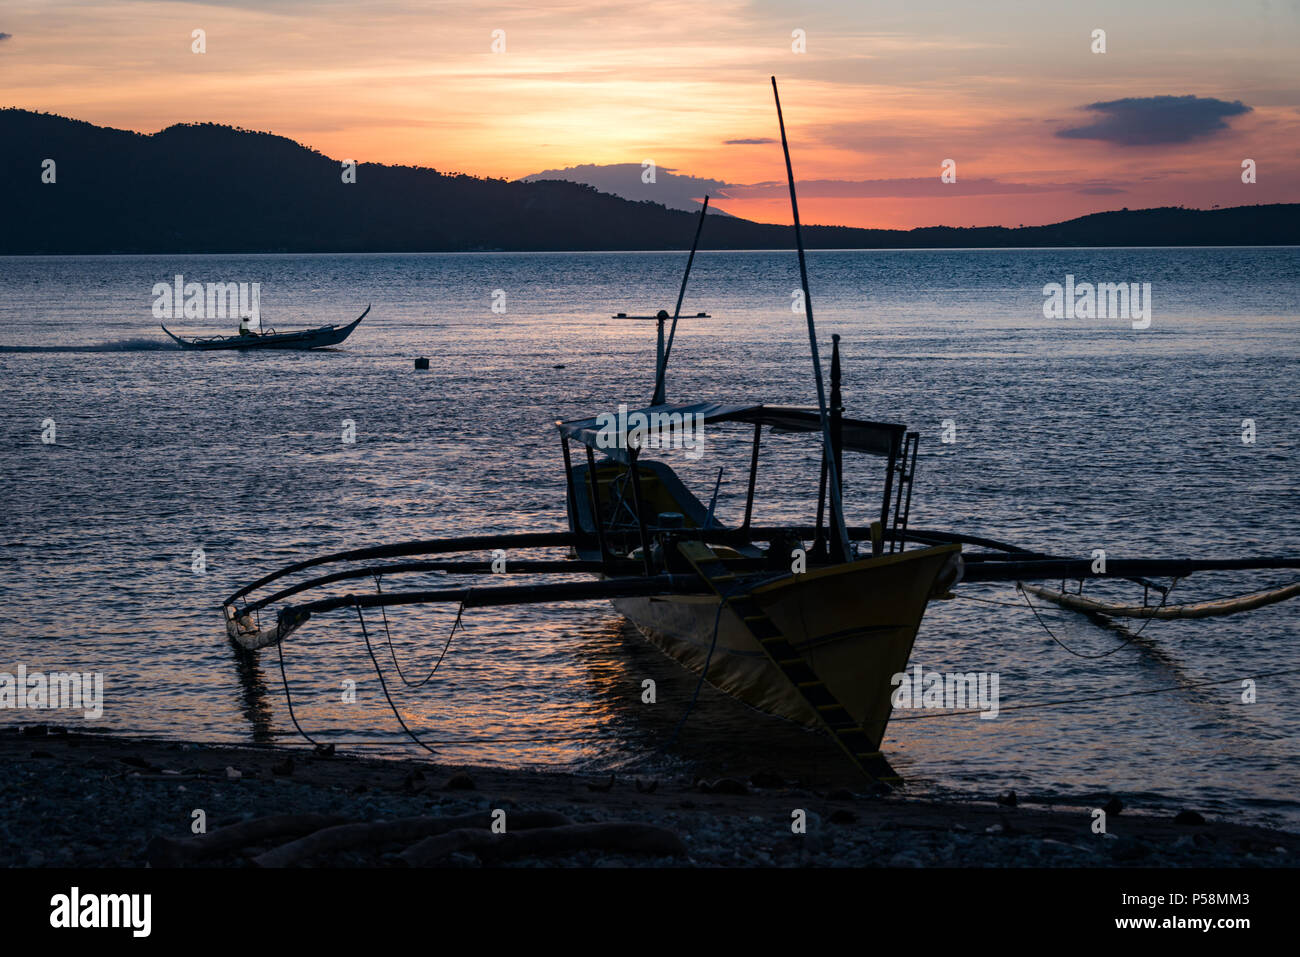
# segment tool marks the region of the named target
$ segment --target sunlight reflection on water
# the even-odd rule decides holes
[[[564,478],[553,422],[648,398],[654,325],[607,318],[671,305],[683,256],[662,254],[502,255],[6,258],[0,310],[0,493],[4,516],[2,656],[32,668],[104,670],[108,697],[101,725],[116,731],[231,742],[292,740],[274,655],[241,670],[221,633],[219,598],[274,567],[328,550],[418,537],[564,528]],[[1175,249],[812,253],[811,280],[824,351],[842,333],[849,414],[906,423],[924,434],[912,521],[1084,556],[1095,546],[1126,557],[1300,552],[1296,371],[1300,251]],[[419,691],[399,687],[376,613],[366,623],[402,715],[450,761],[597,769],[627,765],[746,772],[765,765],[829,779],[842,774],[834,750],[707,689],[671,756],[655,755],[694,693],[695,680],[637,638],[606,603],[472,611],[435,679]],[[1117,790],[1158,793],[1264,817],[1295,820],[1297,676],[1262,681],[1259,706],[1245,707],[1230,684],[999,718],[895,721],[885,749],[918,790],[1015,788],[1045,796]],[[1300,631],[1294,606],[1275,606],[1242,618],[1153,624],[1135,647],[1091,662],[1063,652],[1024,610],[959,600],[931,606],[913,658],[928,668],[999,671],[1004,703],[1145,690],[1289,667]],[[706,309],[716,318],[682,323],[668,380],[670,398],[813,402],[803,321],[788,308],[798,272],[791,254],[702,252],[683,311]],[[151,284],[179,271],[198,279],[261,278],[264,311],[278,328],[348,320],[373,300],[372,313],[341,350],[325,354],[195,355],[164,348],[149,309]],[[354,614],[315,619],[284,648],[298,718],[312,735],[391,754],[412,754],[382,696]],[[1142,333],[1117,320],[1044,320],[1041,287],[1066,275],[1154,284],[1154,324]],[[807,442],[776,438],[765,447],[756,522],[812,521],[816,450]],[[697,493],[726,467],[718,514],[734,522],[743,504],[747,429],[716,430],[703,461],[670,460]],[[387,616],[402,670],[421,677],[435,660],[455,616],[452,607],[403,607]],[[1062,641],[1088,655],[1113,647],[1117,637],[1082,620],[1043,612]],[[1285,575],[1196,577],[1179,586],[1189,600],[1289,581]],[[845,495],[865,518],[877,480],[850,460]],[[963,593],[1015,604],[1012,588],[978,587]],[[659,681],[658,705],[640,703],[643,678]],[[40,422],[57,420],[58,444],[40,445]],[[1245,417],[1258,422],[1257,445],[1239,442]],[[940,421],[955,420],[958,443],[939,443]],[[494,288],[507,290],[507,314],[489,311]],[[194,548],[206,552],[206,575],[190,571]],[[342,420],[356,422],[356,444],[340,441]],[[342,703],[342,682],[356,681],[357,704]],[[430,356],[429,372],[412,370],[415,355]]]

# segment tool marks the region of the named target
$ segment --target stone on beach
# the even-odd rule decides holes
[[[445,785],[445,790],[476,790],[476,786],[472,777],[463,771],[450,776]]]

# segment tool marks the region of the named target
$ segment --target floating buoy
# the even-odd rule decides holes
[[[414,361],[414,367],[418,370],[425,370],[429,369],[429,359],[426,357],[417,357]]]

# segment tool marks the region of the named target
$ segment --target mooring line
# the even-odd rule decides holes
[[[1040,616],[1037,609],[1030,600],[1028,594],[1023,587],[1023,583],[1017,582],[1017,589],[1024,598],[1035,618],[1052,640],[1069,653],[1079,658],[1093,660],[1107,657],[1127,647],[1139,638],[1153,619],[1155,615],[1149,616],[1136,633],[1129,633],[1123,642],[1110,650],[1099,654],[1092,655],[1076,652],[1059,639],[1051,630]],[[1163,608],[1167,601],[1169,596],[1181,579],[1173,577],[1171,584],[1162,597],[1161,601],[1155,610]]]
[[[456,618],[439,657],[429,674],[419,682],[412,682],[406,678],[396,657],[386,616],[386,610],[384,605],[380,605],[389,650],[395,669],[403,683],[410,688],[419,688],[428,683],[438,670],[458,629],[463,629],[462,618],[466,599],[462,599],[457,612]],[[375,576],[377,592],[381,594],[380,580],[381,576]],[[469,589],[465,595],[468,597]]]
[[[981,598],[967,595],[954,594],[950,597],[957,599],[978,602],[1006,607],[1020,608],[1023,606],[1018,602],[1006,602],[997,600]]]
[[[385,697],[391,709],[399,724],[410,738],[431,754],[435,755],[438,753],[432,747],[423,741],[409,729],[389,693],[382,671],[374,654],[365,624],[361,606],[358,602],[355,606],[361,626],[365,643],[381,685]]]
[[[1160,688],[1068,699],[1003,706],[999,706],[999,714],[1011,711],[1038,710],[1140,696],[1147,696],[1263,678],[1300,674],[1300,667],[1244,676],[1195,682]],[[527,744],[561,742],[590,742],[592,735],[544,735],[535,737],[497,737],[439,741],[442,747],[472,747],[487,744]],[[975,708],[916,715],[891,715],[890,722],[942,719],[982,714],[984,709]],[[650,755],[634,758],[622,765],[625,770],[635,767],[656,753],[660,753],[673,743],[693,709],[702,686],[702,678],[697,684],[694,695],[687,711],[680,720],[669,742]],[[294,714],[284,662],[281,642],[277,647],[288,709],[293,724],[300,735],[318,749],[323,746],[304,731]],[[389,704],[406,734],[431,753],[436,753],[430,746],[414,736],[388,697]],[[367,745],[386,746],[392,743],[385,739],[338,741],[344,745]],[[717,636],[716,628],[710,651],[710,660]],[[371,657],[378,670],[378,665],[371,651]],[[363,636],[366,628],[362,619]]]
[[[489,744],[530,744],[558,742],[589,742],[592,735],[543,735],[534,737],[499,737],[438,741],[438,745],[444,747],[465,747]],[[406,735],[430,753],[436,755],[437,751],[413,733],[404,721],[391,697],[372,647],[360,605],[355,605],[367,650],[373,664],[387,703]],[[721,602],[715,618],[713,637],[704,667],[686,711],[680,719],[668,741],[655,752],[640,759],[644,760],[656,753],[663,752],[674,744],[697,703],[717,643],[722,607]],[[302,737],[318,749],[323,746],[303,730],[294,713],[283,655],[283,642],[277,642],[277,649],[288,711],[294,727]],[[462,601],[454,624],[438,660],[427,678],[416,684],[407,682],[393,654],[394,666],[408,687],[420,687],[434,675],[445,657],[457,630],[463,630],[462,618],[465,605]],[[388,745],[386,740],[376,739],[372,741],[352,742],[344,741],[335,743]],[[385,614],[385,627],[391,655],[393,651]],[[640,763],[634,757],[633,764]]]
[[[696,684],[692,698],[687,708],[666,743],[658,751],[662,753],[675,744],[687,720],[695,708],[715,650],[719,633],[721,613],[727,601],[720,599],[713,627],[713,635],[705,663]]]
[[[323,746],[305,732],[297,720],[292,703],[289,684],[285,667],[283,651],[283,642],[277,642],[276,645],[279,656],[279,663],[289,716],[298,733],[316,748],[320,748]]]
[[[1087,697],[1000,707],[999,712],[1042,709],[1138,696],[1152,695],[1240,681],[1300,673],[1300,668],[1262,673],[1258,675],[1190,683],[1162,688]],[[667,741],[653,753],[662,753],[675,744],[698,701],[718,640],[721,615],[725,602],[718,603],[709,650],[690,702]],[[367,650],[373,664],[387,703],[406,735],[431,754],[437,754],[434,748],[418,737],[406,724],[391,697],[371,644],[360,604],[356,608]],[[457,631],[463,628],[462,617],[466,603],[462,600],[454,623],[438,659],[429,675],[419,683],[408,682],[396,658],[385,612],[383,616],[390,653],[399,676],[408,687],[421,687],[435,675],[446,655]],[[1052,639],[1070,654],[1083,659],[1098,659],[1114,654],[1137,639],[1154,618],[1148,618],[1139,629],[1114,649],[1097,655],[1087,655],[1076,652],[1059,639],[1045,623],[1018,582],[1017,588],[1038,622]],[[507,737],[438,742],[443,747],[473,746],[491,743],[533,743],[588,740],[588,735],[511,738]],[[294,727],[302,737],[317,748],[323,747],[303,729],[294,712],[281,641],[276,644],[288,712]],[[948,718],[985,713],[983,708],[946,711],[942,713],[891,717],[893,722]],[[1174,577],[1156,609],[1163,608],[1180,579]],[[970,596],[953,596],[970,600],[1014,607],[1021,605]],[[375,740],[375,744],[387,744],[381,740]],[[634,758],[630,765],[641,763]]]

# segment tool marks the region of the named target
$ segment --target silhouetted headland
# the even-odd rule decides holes
[[[10,227],[0,234],[0,254],[541,251],[678,249],[691,233],[694,214],[647,202],[634,202],[566,181],[515,182],[440,172],[434,169],[358,162],[354,183],[343,183],[341,162],[279,135],[210,124],[179,124],[149,135],[18,109],[0,109],[0,202]],[[1104,212],[1045,226],[932,227],[898,230],[806,225],[805,244],[813,248],[924,248],[1300,244],[1300,204],[1273,204],[1202,210],[1178,207]],[[791,228],[721,216],[709,225],[706,249],[788,249]],[[42,163],[55,160],[55,182],[42,182]]]

